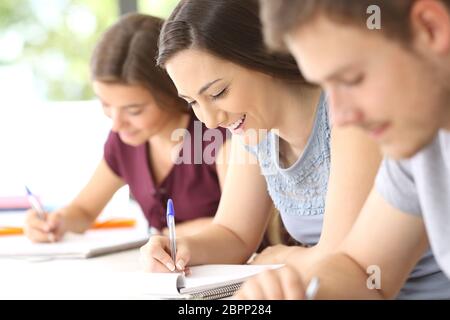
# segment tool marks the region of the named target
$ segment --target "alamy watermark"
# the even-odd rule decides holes
[[[205,129],[200,121],[195,119],[193,128],[190,132],[187,128],[179,128],[173,131],[171,135],[171,141],[178,143],[171,149],[171,156],[172,162],[176,165],[184,164],[195,165],[205,164],[210,165],[228,160],[228,164],[258,164],[258,157],[254,155],[261,148],[268,150],[279,150],[279,130],[254,129],[250,128],[246,130],[244,135],[235,135],[236,143],[231,143],[232,134],[229,130],[217,129]],[[227,140],[232,145],[228,148],[222,147]],[[243,148],[250,152],[238,152],[235,148]],[[219,151],[225,154],[222,157],[218,158]],[[272,174],[266,170],[265,175]],[[270,131],[271,138],[267,139]],[[279,158],[279,152],[275,156]]]
[[[367,19],[366,24],[368,29],[371,30],[380,30],[381,28],[381,8],[377,5],[371,5],[367,8],[366,12],[369,16]]]
[[[367,279],[366,284],[368,289],[371,290],[378,289],[376,290],[381,289],[381,270],[379,266],[375,265],[371,265],[367,267],[366,272],[369,276]]]

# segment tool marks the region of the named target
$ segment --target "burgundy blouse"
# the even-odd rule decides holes
[[[166,226],[166,203],[169,198],[173,199],[176,215],[176,221],[180,222],[202,217],[211,217],[215,215],[219,202],[221,193],[215,163],[201,157],[204,153],[209,154],[215,159],[215,147],[214,143],[221,147],[221,143],[230,135],[224,128],[215,129],[211,132],[198,120],[192,115],[187,129],[190,135],[185,136],[180,154],[183,159],[190,158],[191,162],[187,163],[174,164],[168,175],[159,186],[155,185],[150,166],[149,155],[149,143],[138,146],[131,146],[123,143],[117,133],[110,132],[104,148],[104,158],[111,169],[129,185],[131,194],[139,204],[150,225],[160,230]],[[189,158],[182,153],[189,152]],[[197,135],[201,128],[201,136]],[[150,152],[159,152],[156,150],[151,150]]]

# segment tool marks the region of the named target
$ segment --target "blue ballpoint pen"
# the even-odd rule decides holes
[[[27,186],[25,186],[27,193],[28,201],[29,201],[31,206],[37,213],[38,217],[42,220],[46,220],[46,217],[45,212],[41,204],[37,198],[30,190]]]
[[[171,253],[171,256],[174,264],[176,264],[176,243],[175,222],[175,212],[172,199],[169,199],[167,205],[167,212],[166,216],[167,220],[167,226],[169,230],[169,237]]]

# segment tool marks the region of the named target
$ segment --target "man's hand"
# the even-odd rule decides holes
[[[266,271],[256,276],[245,282],[241,289],[234,296],[235,299],[259,300],[265,299],[270,300],[297,300],[304,299],[305,296],[303,283],[299,274],[295,269],[289,266],[285,266],[285,267],[273,270]]]

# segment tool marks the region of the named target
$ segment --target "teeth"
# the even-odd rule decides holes
[[[232,130],[236,130],[243,122],[244,121],[246,116],[245,115],[243,116],[235,122],[228,126],[228,128]]]

